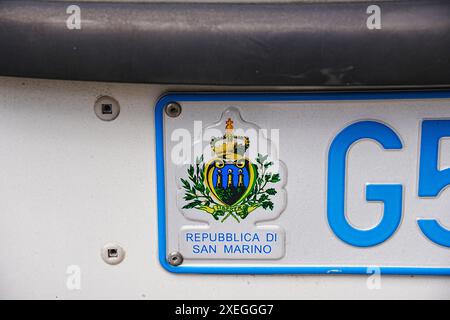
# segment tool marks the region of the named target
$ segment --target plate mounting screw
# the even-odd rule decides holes
[[[175,102],[169,102],[165,107],[165,111],[168,116],[173,118],[178,117],[181,113],[182,110],[181,105]]]
[[[178,266],[182,264],[183,260],[183,256],[178,252],[173,252],[168,255],[168,263],[173,266]]]
[[[108,264],[112,265],[116,265],[122,262],[125,257],[125,253],[124,249],[120,246],[116,244],[112,243],[108,243],[102,248],[101,252],[101,256],[104,261]]]
[[[104,121],[111,121],[115,119],[116,119],[120,112],[120,106],[118,102],[113,98],[109,96],[100,96],[96,101],[94,105],[94,111],[98,118]]]

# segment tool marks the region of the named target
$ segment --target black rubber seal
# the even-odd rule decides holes
[[[0,1],[0,75],[39,78],[140,83],[279,86],[437,86],[450,84],[450,1],[425,0],[325,3],[232,4],[216,3],[129,3],[26,1]],[[381,9],[381,30],[369,30],[366,25],[368,5],[377,4]],[[66,25],[68,6],[74,4],[81,8],[81,30],[69,30]]]

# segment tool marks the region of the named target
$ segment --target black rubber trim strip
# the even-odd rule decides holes
[[[227,85],[350,86],[437,86],[450,84],[450,1],[419,0],[357,3],[288,3],[266,4],[184,3],[132,3],[21,1],[0,1],[0,75],[39,78],[144,83]],[[381,30],[368,30],[366,9],[370,3],[381,6]],[[68,30],[66,7],[75,3],[81,7],[81,30]]]

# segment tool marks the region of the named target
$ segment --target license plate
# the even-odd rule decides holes
[[[450,194],[445,190],[450,183],[450,92],[342,93],[233,93],[207,93],[167,94],[158,101],[155,110],[159,241],[159,256],[161,264],[170,272],[191,273],[291,273],[418,274],[450,275]]]

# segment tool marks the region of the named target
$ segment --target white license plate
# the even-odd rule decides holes
[[[450,274],[450,194],[445,190],[450,183],[450,92],[422,92],[369,93],[237,94],[169,94],[160,99],[156,107],[156,142],[159,242],[159,259],[168,271],[186,273],[319,273]]]

